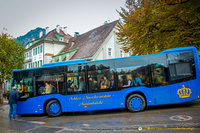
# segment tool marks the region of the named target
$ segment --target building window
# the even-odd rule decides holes
[[[34,68],[34,63],[32,63],[32,67]]]
[[[29,57],[31,57],[31,51],[29,51]]]
[[[60,36],[59,41],[64,41],[64,39],[65,38],[61,37]]]
[[[108,48],[108,56],[112,56],[112,49],[110,48]]]
[[[40,66],[44,65],[42,64],[42,60],[40,60]]]
[[[31,62],[31,69],[33,67]]]
[[[41,48],[43,48],[41,44],[40,49],[40,53],[42,53],[43,49]]]
[[[35,54],[35,47],[33,50],[33,57]]]
[[[38,55],[40,52],[40,47],[38,47]]]
[[[37,47],[35,50],[35,54],[37,55]]]
[[[122,50],[120,50],[120,57],[124,57],[124,54]]]
[[[37,67],[37,62],[35,62],[35,67]]]

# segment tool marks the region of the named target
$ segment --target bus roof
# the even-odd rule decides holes
[[[144,56],[155,55],[164,54],[178,52],[191,51],[196,52],[194,51],[198,52],[197,51],[196,47],[190,46],[191,47],[186,47],[174,48],[162,51],[162,52],[154,54],[142,55],[133,56],[127,57],[115,58],[107,59],[99,60],[91,61],[87,61],[83,59],[74,60],[59,62],[45,64],[41,67],[34,68],[22,69],[15,69],[12,71],[18,71],[31,70],[45,68],[60,66],[69,65],[84,63],[104,61],[115,60],[117,59],[132,58]]]

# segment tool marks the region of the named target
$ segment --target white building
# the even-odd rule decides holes
[[[121,50],[122,45],[119,45],[115,32],[116,30],[115,28],[118,21],[113,21],[115,22],[107,23],[101,26],[91,30],[85,33],[80,35],[77,33],[75,33],[74,37],[70,39],[69,40],[64,49],[61,50],[57,55],[53,56],[53,62],[65,61],[70,60],[80,59],[91,60],[97,60],[114,58],[123,57],[129,56],[129,53],[124,53],[122,49]]]
[[[62,28],[57,27],[57,28],[49,32],[45,35],[36,40],[32,39],[32,41],[27,44],[26,43],[25,49],[26,47],[25,59],[25,63],[24,68],[30,68],[39,67],[43,65],[44,64],[53,62],[52,61],[52,56],[56,55],[66,46],[67,42],[71,37],[69,34],[65,34],[63,30],[60,29]],[[42,35],[41,33],[40,35]]]

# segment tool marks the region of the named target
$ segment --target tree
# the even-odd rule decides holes
[[[119,41],[123,46],[123,49],[127,52],[131,50],[133,51],[133,55],[142,54],[147,54],[156,53],[166,49],[178,47],[189,46],[195,46],[200,49],[200,2],[199,0],[182,0],[166,1],[154,0],[153,5],[152,2],[147,6],[142,6],[136,9],[131,12],[124,9],[119,13],[122,18],[117,26],[118,32],[116,33]]]
[[[2,87],[4,80],[10,81],[11,80],[12,72],[13,69],[21,69],[23,66],[24,62],[24,58],[25,50],[22,46],[22,45],[17,43],[16,39],[11,38],[10,35],[3,33],[0,36],[0,98],[2,101]]]

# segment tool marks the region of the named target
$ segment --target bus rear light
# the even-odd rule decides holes
[[[38,109],[41,111],[43,109]]]
[[[198,97],[199,99],[199,96]]]
[[[40,107],[40,105],[37,106]]]
[[[150,101],[149,101],[150,103],[152,102]]]

